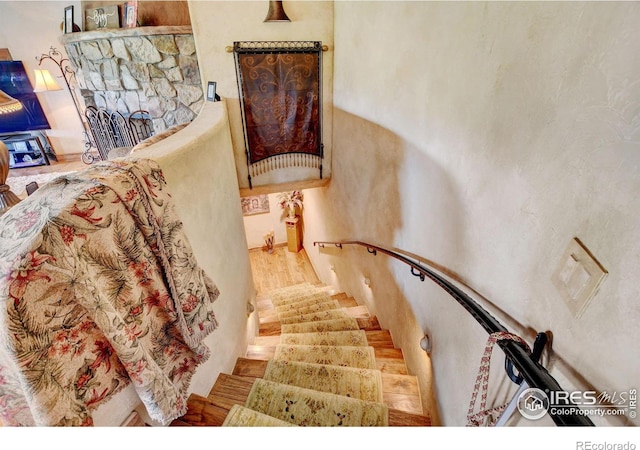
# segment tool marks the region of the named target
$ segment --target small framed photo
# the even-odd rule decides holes
[[[64,10],[64,32],[65,34],[74,32],[74,6],[72,5],[67,7]]]
[[[211,101],[212,102],[220,100],[220,98],[216,93],[216,89],[217,83],[214,81],[210,81],[208,82],[207,93],[207,101]]]
[[[124,3],[123,8],[123,28],[131,28],[136,27],[137,23],[138,5],[137,0],[132,1],[128,1]]]

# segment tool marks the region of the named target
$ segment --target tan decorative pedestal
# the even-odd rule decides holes
[[[302,244],[301,227],[300,218],[296,216],[295,218],[286,218],[287,237],[288,247],[288,252],[299,252],[302,248]]]

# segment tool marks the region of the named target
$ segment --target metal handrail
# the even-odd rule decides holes
[[[315,241],[314,245],[323,248],[327,245],[332,245],[341,249],[346,245],[356,245],[365,247],[369,253],[375,255],[379,252],[392,257],[410,266],[412,275],[419,277],[423,282],[426,276],[440,286],[464,308],[468,311],[485,330],[489,334],[508,331],[500,322],[467,294],[433,269],[415,261],[397,251],[360,241],[345,240],[347,241]],[[498,343],[507,357],[517,369],[520,375],[531,388],[537,388],[547,393],[564,390],[553,376],[536,360],[531,357],[523,347],[514,341],[505,340]],[[565,405],[555,405],[548,413],[557,426],[594,426],[593,422],[585,416],[576,412],[580,408],[570,401]]]

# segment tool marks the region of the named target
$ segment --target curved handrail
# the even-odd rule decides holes
[[[484,329],[489,334],[508,331],[499,321],[461,289],[431,268],[415,261],[397,251],[364,242],[352,240],[344,240],[342,241],[315,241],[314,245],[323,248],[327,245],[332,245],[342,249],[344,245],[356,245],[365,247],[367,251],[375,256],[378,252],[388,255],[410,266],[412,275],[419,277],[423,282],[426,276],[443,289],[471,314]],[[506,355],[513,364],[530,387],[540,389],[548,393],[552,391],[565,391],[544,367],[531,357],[523,347],[513,341],[505,340],[498,343]],[[585,416],[575,412],[579,408],[574,404],[570,403],[566,405],[555,405],[549,413],[556,425],[567,426],[594,426],[593,422]]]

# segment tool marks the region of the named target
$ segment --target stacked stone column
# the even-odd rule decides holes
[[[152,118],[155,133],[159,133],[170,127],[192,121],[199,112],[204,100],[194,40],[192,34],[163,34],[143,36],[120,36],[112,32],[105,36],[89,40],[85,39],[75,42],[67,42],[65,46],[70,62],[76,71],[77,83],[85,105],[119,112],[125,116],[139,109],[149,111]]]

